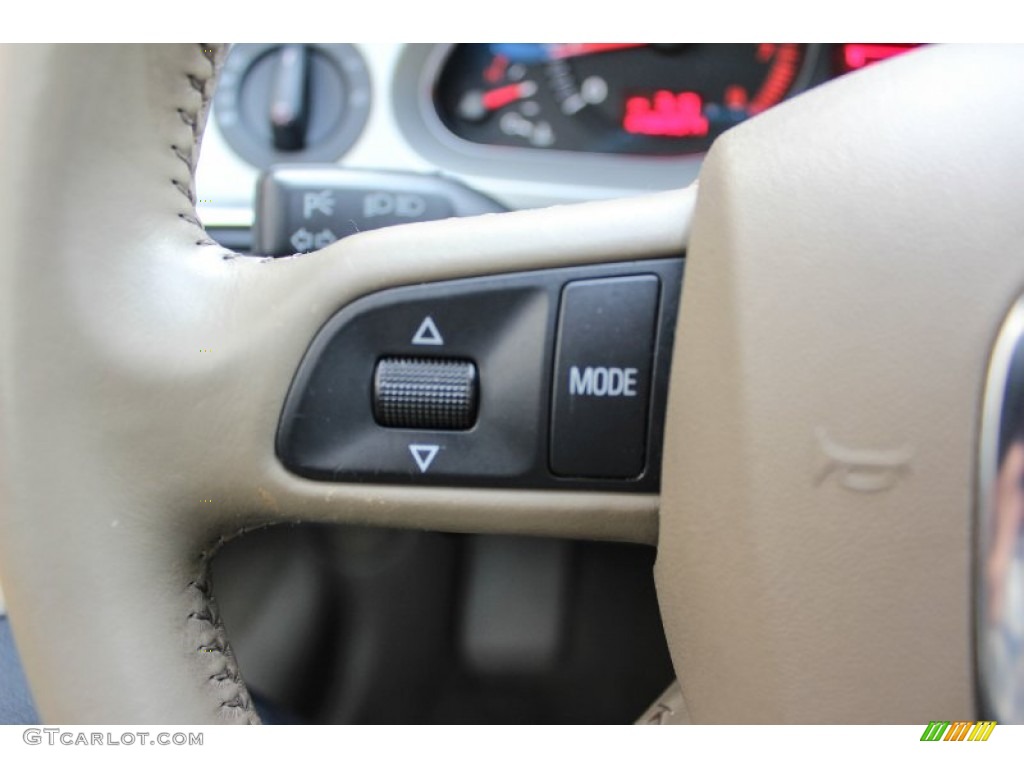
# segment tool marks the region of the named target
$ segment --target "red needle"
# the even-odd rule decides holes
[[[552,45],[549,50],[549,54],[552,59],[561,59],[639,47],[643,47],[646,43],[561,43]]]
[[[481,97],[481,102],[486,110],[491,111],[497,110],[519,99],[532,97],[536,92],[536,84],[530,81],[507,85],[484,92]]]

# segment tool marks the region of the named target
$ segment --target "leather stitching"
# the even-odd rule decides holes
[[[260,724],[260,720],[241,674],[217,608],[210,580],[210,564],[214,555],[225,543],[238,536],[267,527],[270,523],[243,527],[231,534],[219,536],[207,549],[200,552],[198,556],[199,575],[185,587],[192,607],[186,618],[197,630],[200,637],[194,651],[217,660],[219,666],[207,676],[207,683],[217,689],[221,702],[219,706],[220,710],[233,711],[244,722],[250,724]]]
[[[173,178],[169,181],[188,201],[189,208],[187,212],[178,214],[179,218],[196,227],[201,235],[195,242],[196,246],[217,245],[215,241],[209,238],[198,218],[195,209],[195,169],[197,149],[199,145],[203,122],[203,116],[207,113],[212,95],[212,82],[217,69],[216,58],[212,45],[199,43],[198,47],[201,55],[207,60],[210,66],[209,74],[203,78],[187,72],[183,74],[193,90],[199,94],[201,101],[199,109],[193,112],[181,107],[176,108],[179,119],[189,128],[192,138],[190,147],[182,147],[175,144],[170,145],[171,152],[184,164],[187,171],[187,180]]]
[[[218,663],[218,667],[207,677],[207,683],[217,688],[220,700],[219,708],[223,710],[235,710],[244,723],[259,724],[260,720],[255,710],[250,696],[241,676],[239,668],[229,643],[210,588],[208,556],[204,553],[201,560],[201,575],[186,586],[189,600],[196,608],[187,614],[187,621],[194,623],[202,641],[194,648],[197,653],[209,654]]]
[[[185,587],[191,609],[185,619],[197,631],[200,641],[195,651],[216,660],[218,667],[207,678],[207,683],[217,690],[220,710],[233,711],[241,721],[251,724],[259,724],[260,720],[241,675],[213,597],[209,578],[211,557],[227,539],[221,536],[209,550],[199,554],[199,575]],[[187,179],[171,178],[171,183],[188,202],[188,210],[177,214],[178,218],[194,226],[202,236],[194,242],[198,246],[219,245],[207,236],[195,210],[195,168],[203,124],[212,96],[212,83],[217,70],[217,60],[211,44],[197,44],[200,52],[210,65],[209,74],[205,77],[184,73],[190,87],[199,94],[201,101],[199,109],[193,112],[183,107],[175,108],[179,119],[188,127],[191,134],[190,146],[169,145],[171,150],[187,171]],[[229,251],[226,259],[236,255]],[[245,533],[244,528],[234,535]]]

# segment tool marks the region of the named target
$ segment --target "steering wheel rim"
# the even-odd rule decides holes
[[[220,544],[246,530],[279,522],[338,521],[468,532],[503,532],[659,543],[656,579],[670,645],[689,713],[697,722],[926,721],[936,710],[967,720],[974,712],[969,596],[973,457],[985,360],[1000,322],[1024,284],[1019,231],[1011,224],[1024,152],[1007,140],[1024,107],[998,83],[1022,58],[1020,50],[932,49],[828,85],[727,133],[714,147],[702,173],[692,241],[689,234],[698,188],[634,199],[414,225],[366,233],[296,259],[239,258],[207,239],[195,214],[194,169],[222,47],[198,46],[60,46],[2,51],[0,137],[21,151],[2,158],[0,215],[7,238],[0,274],[3,296],[1,575],[25,668],[44,720],[60,722],[258,722],[208,589],[208,561]],[[273,438],[288,385],[311,338],[333,313],[362,294],[402,284],[569,265],[674,256],[690,244],[673,367],[661,495],[393,487],[315,482],[292,476],[275,459]],[[898,484],[871,494],[844,487],[819,458],[836,444],[861,452],[895,449],[911,444]],[[923,279],[913,298],[970,317],[939,344],[917,314],[877,301],[861,326],[865,287],[889,297]],[[943,418],[912,402],[923,379],[956,361],[969,373],[932,391]],[[824,296],[836,324],[795,342],[802,307],[820,307]],[[895,376],[887,356],[864,355],[863,341],[880,338],[915,362]],[[802,151],[822,151],[847,188],[830,197],[831,177]],[[941,96],[929,90],[936,67],[958,72]],[[954,247],[969,245],[983,270],[958,267]],[[810,375],[807,353],[827,361],[828,387]],[[936,150],[962,133],[961,153],[937,163]],[[766,284],[790,299],[784,307],[761,299]],[[983,126],[966,119],[964,105],[993,117]],[[983,215],[984,239],[964,238]],[[849,121],[867,113],[873,121],[852,130]],[[937,584],[945,596],[942,605],[927,602]],[[842,549],[853,540],[863,561]],[[882,244],[899,258],[881,259]]]

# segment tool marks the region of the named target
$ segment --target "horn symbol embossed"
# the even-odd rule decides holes
[[[819,449],[826,460],[816,476],[816,485],[820,485],[834,473],[840,486],[856,492],[872,493],[892,489],[909,470],[914,451],[910,445],[895,449],[864,449],[845,446],[831,439],[824,428],[820,427],[815,430]]]

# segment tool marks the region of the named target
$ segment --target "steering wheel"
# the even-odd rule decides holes
[[[993,340],[1024,285],[1024,168],[1021,48],[928,48],[817,88],[731,130],[715,143],[694,188],[643,197],[397,227],[354,236],[307,255],[276,260],[237,256],[208,239],[195,213],[194,168],[223,48],[196,46],[35,46],[0,49],[0,228],[5,238],[0,265],[0,393],[0,575],[27,675],[43,719],[56,722],[258,722],[211,597],[207,566],[220,544],[243,532],[276,523],[325,521],[446,531],[566,536],[657,544],[656,585],[682,698],[694,722],[921,722],[975,718],[972,553],[982,396]],[[325,482],[300,477],[283,468],[273,449],[283,402],[310,341],[330,317],[358,297],[395,286],[547,268],[676,256],[686,248],[687,262],[671,376],[660,495]]]

